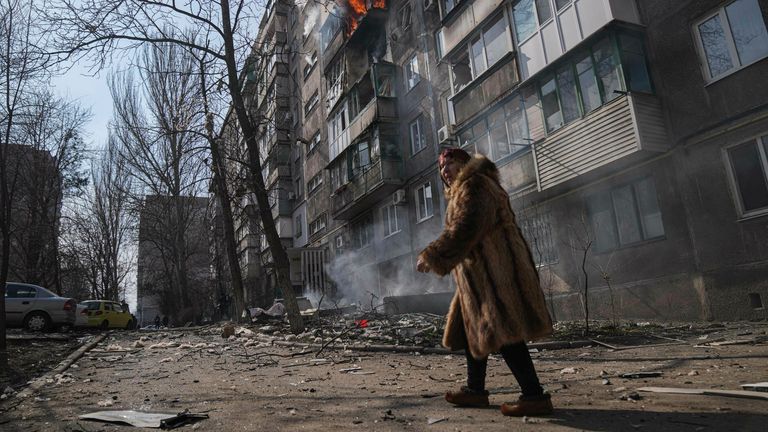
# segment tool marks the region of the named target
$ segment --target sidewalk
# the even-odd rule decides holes
[[[152,412],[197,412],[211,417],[185,429],[208,431],[293,431],[297,430],[340,431],[505,431],[509,430],[672,431],[764,431],[768,420],[768,400],[714,396],[647,393],[636,390],[646,386],[698,389],[740,390],[740,384],[768,381],[768,345],[764,341],[768,323],[719,330],[720,337],[697,334],[678,342],[659,340],[670,345],[644,346],[614,350],[603,346],[541,351],[532,354],[544,386],[553,396],[556,413],[546,418],[524,419],[503,417],[499,412],[498,405],[516,399],[517,385],[501,359],[493,356],[489,362],[488,381],[492,406],[488,409],[463,409],[450,407],[441,397],[446,390],[460,387],[465,380],[464,356],[454,355],[325,350],[317,357],[317,349],[309,351],[257,341],[268,337],[251,327],[252,334],[222,340],[219,328],[153,333],[115,333],[96,346],[61,375],[27,398],[12,397],[0,403],[0,428],[4,431],[60,431],[139,430],[143,429],[79,420],[76,416],[94,411],[128,409]],[[623,373],[660,372],[660,376],[645,378],[620,378]]]

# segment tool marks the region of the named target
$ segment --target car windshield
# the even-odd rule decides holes
[[[84,303],[83,303],[87,308],[89,310],[99,310],[100,308],[100,302],[86,302]]]

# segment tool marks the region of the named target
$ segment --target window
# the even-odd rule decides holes
[[[322,185],[323,181],[323,173],[321,170],[321,172],[317,174],[309,180],[308,184],[307,185],[308,194],[310,195],[317,191],[320,186]]]
[[[538,28],[538,24],[536,20],[536,16],[534,10],[534,0],[521,0],[513,6],[513,19],[519,43],[523,41],[535,33]]]
[[[552,16],[552,12],[551,7],[550,0],[537,0],[535,1],[537,13],[539,23],[542,24],[549,20]]]
[[[468,46],[463,50],[459,50],[459,54],[451,60],[451,68],[453,79],[454,93],[458,92],[465,86],[495,64],[512,49],[510,35],[507,22],[503,13],[495,17],[490,24],[483,28],[480,32],[470,39]]]
[[[760,7],[757,0],[736,0],[722,8],[696,25],[694,29],[708,80],[713,80],[728,73],[742,68],[756,61],[768,56],[768,34]]]
[[[307,145],[307,155],[313,151],[319,144],[321,140],[321,137],[319,129],[312,137],[309,141]]]
[[[373,219],[371,213],[352,225],[352,235],[355,249],[360,249],[370,245],[373,239],[374,234],[373,223]]]
[[[295,217],[294,224],[294,237],[298,238],[302,236],[303,215],[300,213]]]
[[[421,121],[422,117],[418,116],[414,121],[409,124],[409,129],[411,149],[411,154],[414,155],[423,149],[426,145],[426,138],[424,135],[422,126]]]
[[[294,192],[296,196],[296,199],[299,200],[302,198],[303,194],[303,179],[300,177],[295,180],[294,185]]]
[[[521,228],[524,236],[529,244],[534,261],[538,265],[544,265],[558,263],[558,258],[557,249],[554,242],[553,229],[551,221],[551,215],[547,213],[545,214],[535,214],[528,216],[522,218]]]
[[[371,165],[371,150],[368,141],[364,141],[354,145],[351,154],[351,169],[350,178],[354,178],[368,170]]]
[[[489,114],[485,119],[478,122],[458,134],[461,147],[470,152],[476,152],[484,155],[495,162],[529,148],[529,136],[525,113],[520,95],[515,95],[501,107]]]
[[[8,284],[6,287],[5,297],[10,298],[35,298],[37,295],[37,291],[35,288],[21,285]]]
[[[313,235],[325,229],[326,225],[326,214],[324,213],[310,223],[309,230],[310,235]]]
[[[411,57],[405,66],[405,73],[407,90],[411,90],[413,88],[418,84],[421,79],[419,72],[418,55],[413,55],[415,56]]]
[[[303,72],[304,79],[306,80],[313,70],[317,62],[317,52],[313,51],[311,55],[306,56],[305,60],[307,64],[305,66]]]
[[[348,184],[348,172],[346,164],[346,160],[341,160],[336,162],[330,169],[330,173],[331,187],[334,193],[340,189],[343,185]]]
[[[417,223],[429,219],[434,215],[433,208],[432,190],[430,182],[427,182],[417,188],[415,194],[417,206]]]
[[[462,0],[443,0],[443,16],[446,16],[449,12],[453,10],[457,3],[458,3]]]
[[[559,12],[561,10],[571,3],[572,0],[555,0],[555,4]]]
[[[587,205],[593,230],[595,234],[595,251],[602,252],[618,248],[618,247],[664,236],[664,231],[661,211],[658,204],[655,186],[652,178],[646,178],[639,181],[591,196],[587,200]]]
[[[318,92],[316,89],[315,91],[306,104],[305,103],[304,109],[304,113],[305,117],[312,111],[317,104],[319,99]]]
[[[583,115],[622,95],[625,89],[644,92],[652,92],[652,87],[646,64],[642,41],[639,37],[629,34],[620,34],[599,40],[587,53],[581,53],[571,60],[562,65],[554,72],[541,80],[538,87],[546,130],[551,132],[579,118]]]
[[[740,213],[747,216],[768,211],[768,135],[728,148],[727,152],[732,176],[737,194]]]
[[[399,26],[403,29],[407,29],[411,24],[411,7],[410,3],[406,2],[398,11],[398,22]]]
[[[384,228],[384,236],[387,237],[397,233],[401,230],[399,219],[399,214],[400,210],[399,206],[395,205],[388,205],[382,209],[382,216]]]

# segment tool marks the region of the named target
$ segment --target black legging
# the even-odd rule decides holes
[[[539,396],[543,394],[543,389],[540,384],[531,358],[525,341],[513,344],[507,345],[500,349],[500,353],[521,387],[523,397],[535,396]],[[465,350],[467,361],[467,387],[476,391],[484,391],[487,366],[487,358],[480,360],[473,358],[468,349]]]

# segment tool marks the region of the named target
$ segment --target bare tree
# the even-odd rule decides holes
[[[20,171],[18,164],[21,160],[12,154],[18,143],[18,118],[26,108],[28,94],[34,82],[40,79],[46,67],[45,60],[37,49],[39,34],[35,33],[38,20],[28,2],[21,0],[0,0],[0,196],[0,234],[2,238],[0,246],[0,357],[5,357],[6,348],[5,299],[5,286],[8,278],[13,227],[14,207]]]
[[[117,50],[132,49],[144,44],[172,44],[195,52],[201,57],[205,52],[212,60],[207,69],[212,75],[212,81],[219,81],[226,87],[229,99],[246,144],[248,159],[248,179],[255,198],[263,227],[275,266],[278,287],[282,290],[292,331],[300,332],[304,326],[290,281],[288,257],[272,217],[268,194],[261,173],[261,163],[257,132],[264,119],[250,115],[243,97],[244,80],[239,73],[248,56],[266,57],[269,47],[262,41],[254,42],[249,32],[257,27],[263,8],[252,0],[222,0],[206,2],[194,1],[179,3],[173,1],[137,0],[52,0],[45,9],[50,27],[49,31],[57,48],[52,54],[61,54],[69,58],[90,57],[98,67],[104,65]],[[198,37],[193,40],[184,37],[183,27]]]
[[[205,192],[205,186],[208,176],[205,160],[207,156],[207,144],[203,130],[205,120],[196,72],[198,64],[188,51],[174,44],[146,45],[138,57],[138,78],[131,72],[118,73],[112,76],[109,83],[114,102],[115,116],[113,126],[115,142],[131,174],[136,181],[138,196],[136,201],[143,220],[139,241],[152,243],[169,271],[167,283],[163,288],[171,288],[171,294],[158,292],[164,304],[164,313],[174,315],[193,306],[189,283],[188,264],[192,251],[187,233],[201,215],[195,197]]]
[[[90,120],[90,113],[77,103],[60,98],[44,87],[28,95],[26,107],[18,117],[19,132],[17,140],[23,144],[25,156],[21,158],[21,181],[18,186],[18,192],[23,199],[19,199],[16,207],[26,226],[12,234],[13,242],[11,255],[19,258],[19,263],[9,269],[15,279],[52,288],[61,296],[62,288],[59,273],[58,243],[61,211],[64,199],[79,194],[88,179],[82,168],[85,147],[81,132],[86,123]]]
[[[62,254],[71,272],[76,273],[89,286],[86,295],[92,298],[118,301],[125,298],[125,281],[132,268],[132,255],[129,249],[129,243],[133,241],[135,226],[129,206],[129,200],[132,187],[132,179],[124,160],[120,158],[115,145],[108,145],[101,157],[93,160],[91,166],[91,186],[85,189],[82,197],[74,202],[64,222],[65,226],[62,237]]]
[[[587,269],[587,261],[595,240],[590,226],[585,213],[581,213],[578,224],[570,226],[571,242],[571,247],[574,253],[580,254],[578,257],[581,261],[580,268],[582,273],[583,279],[579,278],[582,288],[582,293],[584,301],[585,327],[585,336],[589,336],[590,329],[589,324],[590,313],[589,304],[589,275]]]

